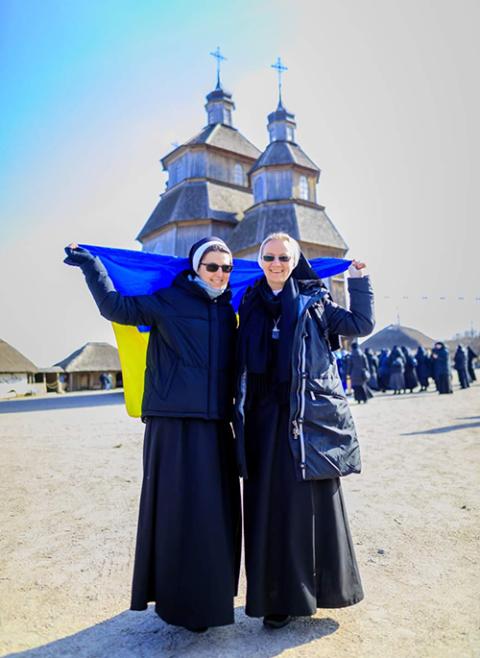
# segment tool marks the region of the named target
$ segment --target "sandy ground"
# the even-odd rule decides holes
[[[269,631],[243,613],[245,580],[236,603],[236,624],[197,635],[165,624],[152,612],[130,612],[128,606],[141,471],[142,423],[126,416],[119,392],[0,403],[1,480],[0,595],[0,653],[33,657],[151,657],[155,656],[238,657],[308,656],[336,658],[414,657],[451,658],[480,656],[479,501],[480,384],[466,391],[455,390],[454,396],[439,396],[434,393],[378,397],[368,404],[353,407],[363,449],[364,474],[343,480],[366,597],[360,605],[340,610],[319,610],[314,618],[300,618],[284,629]]]

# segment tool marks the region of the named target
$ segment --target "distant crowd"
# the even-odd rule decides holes
[[[404,393],[426,391],[433,382],[439,394],[453,393],[452,382],[452,366],[457,372],[459,384],[462,389],[468,388],[476,378],[474,363],[477,355],[470,346],[466,347],[458,344],[452,360],[448,349],[443,342],[436,342],[431,351],[419,346],[415,353],[404,346],[394,346],[392,350],[382,349],[378,354],[369,348],[362,350],[357,343],[353,343],[351,351],[341,350],[336,352],[338,370],[345,390],[348,386],[348,377],[356,401],[365,403],[373,396],[372,391],[392,391],[396,395]]]

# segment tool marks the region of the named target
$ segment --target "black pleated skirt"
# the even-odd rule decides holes
[[[317,608],[333,608],[353,605],[364,597],[350,531],[340,480],[297,481],[295,474],[294,464],[288,440],[289,404],[279,404],[272,394],[251,402],[246,419],[246,447],[249,479],[244,482],[245,555],[247,579],[247,593],[246,614],[253,617],[275,614],[302,616],[314,614]]]
[[[155,602],[156,613],[167,623],[191,628],[217,626],[233,623],[233,599],[237,589],[240,558],[241,526],[239,485],[234,454],[233,438],[230,426],[227,422],[190,419],[151,417],[147,419],[144,442],[144,472],[140,504],[131,603],[131,610],[144,610],[149,602]]]

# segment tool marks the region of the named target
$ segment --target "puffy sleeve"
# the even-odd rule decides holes
[[[374,296],[369,276],[365,276],[360,278],[347,278],[350,298],[350,309],[348,310],[340,306],[327,297],[324,300],[325,314],[325,318],[329,333],[339,335],[350,337],[359,336],[366,336],[371,333],[375,325],[374,312]]]
[[[137,326],[142,325],[153,325],[158,318],[159,310],[159,302],[154,295],[125,296],[116,291],[113,283],[105,267],[99,258],[92,255],[88,250],[79,247],[74,249],[66,247],[67,258],[63,261],[69,265],[80,267],[85,277],[86,282],[102,316],[109,320],[121,324]]]

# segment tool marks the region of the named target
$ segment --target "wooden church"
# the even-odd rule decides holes
[[[167,186],[157,205],[137,237],[145,251],[185,257],[194,242],[208,235],[217,235],[229,244],[234,256],[254,260],[259,246],[267,235],[275,231],[287,232],[298,240],[305,255],[309,258],[324,256],[345,257],[348,247],[317,199],[317,187],[321,171],[295,141],[296,117],[284,107],[281,94],[281,74],[285,69],[279,59],[274,66],[279,74],[279,98],[277,107],[268,117],[268,144],[263,153],[233,126],[232,115],[235,107],[231,94],[221,86],[219,64],[222,58],[218,50],[213,54],[217,59],[217,86],[206,98],[207,125],[195,136],[166,155],[161,162],[168,175]],[[345,290],[343,274],[326,281],[337,302],[345,303]]]

